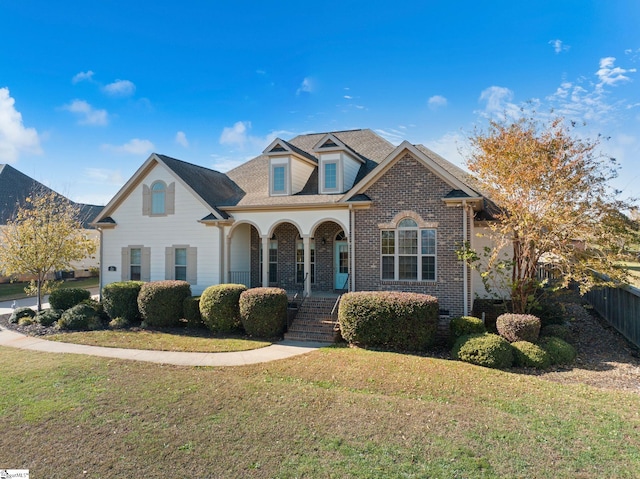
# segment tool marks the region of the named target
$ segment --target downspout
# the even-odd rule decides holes
[[[99,252],[99,285],[98,300],[100,301],[102,300],[103,278],[103,230],[98,227],[100,241]]]
[[[466,261],[463,261],[463,316],[469,316],[468,305],[468,266]],[[467,207],[466,200],[462,199],[463,223],[463,245],[467,240]]]
[[[349,235],[349,245],[350,249],[349,253],[350,267],[350,278],[349,291],[355,291],[355,243],[354,239],[355,211],[351,202],[349,205],[350,220]]]
[[[224,225],[218,225],[219,237],[218,241],[219,241],[219,278],[218,283],[221,284],[225,282],[224,274],[225,268],[225,263],[226,255],[225,251],[224,230]]]

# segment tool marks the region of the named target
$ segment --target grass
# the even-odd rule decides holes
[[[113,347],[135,349],[170,351],[215,352],[244,351],[270,346],[272,342],[233,337],[220,338],[203,335],[196,332],[186,331],[182,333],[145,330],[102,330],[98,331],[73,332],[46,336],[48,340],[95,346]]]
[[[18,282],[13,283],[4,283],[0,284],[0,301],[8,301],[29,297],[25,294],[24,290],[30,283]],[[98,287],[99,283],[99,278],[95,277],[83,278],[64,282],[60,287],[63,288],[83,288],[87,289],[89,288]]]
[[[55,355],[0,347],[0,420],[4,441],[0,453],[1,467],[28,468],[36,477],[198,477],[341,478],[434,477],[446,478],[543,477],[566,478],[636,477],[640,466],[640,395],[598,390],[590,387],[552,383],[533,377],[486,369],[463,363],[416,356],[333,347],[295,358],[251,366],[220,368],[187,368],[72,355]]]

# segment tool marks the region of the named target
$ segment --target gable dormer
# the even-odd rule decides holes
[[[311,155],[283,140],[277,138],[262,152],[269,157],[269,192],[270,196],[284,196],[296,194],[302,190],[307,182],[311,174],[317,166],[317,159]]]
[[[318,186],[318,192],[322,194],[343,193],[352,188],[361,165],[365,162],[361,157],[333,134],[329,133],[322,137],[318,143],[314,146],[313,151],[317,154],[319,159]]]

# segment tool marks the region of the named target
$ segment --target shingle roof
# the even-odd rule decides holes
[[[228,218],[227,214],[219,210],[218,207],[225,206],[231,206],[238,203],[245,193],[235,182],[226,175],[217,171],[189,163],[163,155],[157,154],[158,157],[177,175],[197,193],[208,205],[213,208],[225,218]]]
[[[14,217],[18,209],[24,202],[27,197],[35,191],[52,192],[54,191],[41,183],[22,173],[8,164],[0,164],[0,224],[5,224]],[[91,220],[99,214],[103,207],[101,206],[70,202],[80,208],[79,219],[85,228],[88,228]]]
[[[267,205],[287,205],[337,202],[343,195],[336,194],[330,195],[318,194],[318,180],[317,169],[313,172],[302,191],[295,195],[273,197],[269,195],[268,174],[268,165],[269,159],[267,155],[261,155],[226,173],[247,194],[236,204],[240,206]],[[356,183],[371,171],[395,149],[393,145],[369,129],[330,132],[346,145],[364,161],[356,178]],[[286,143],[302,151],[308,156],[316,158],[312,149],[327,133],[298,135]]]

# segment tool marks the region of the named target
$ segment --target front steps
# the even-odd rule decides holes
[[[331,312],[338,297],[307,297],[298,311],[295,319],[284,335],[284,339],[299,341],[334,342],[339,338],[339,331],[337,328],[337,311],[332,318]]]

